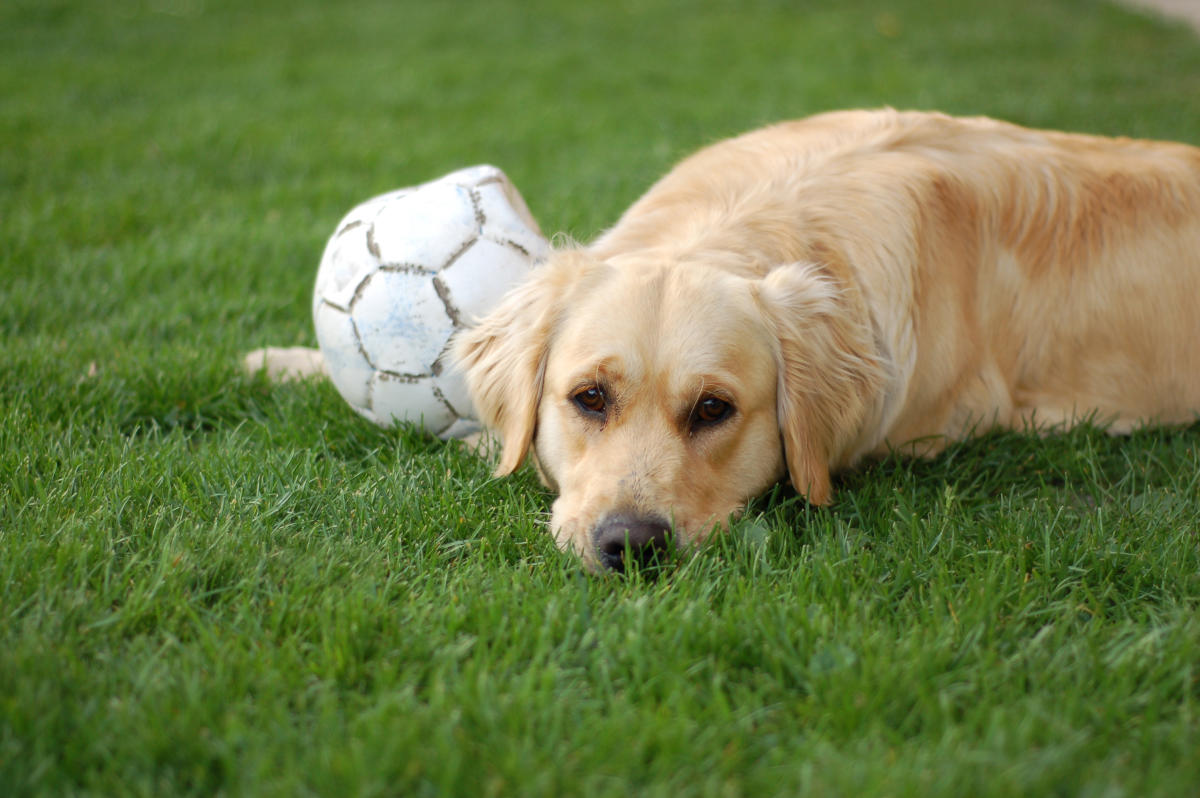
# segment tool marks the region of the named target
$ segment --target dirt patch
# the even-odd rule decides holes
[[[1184,22],[1191,26],[1193,30],[1200,34],[1200,0],[1121,0],[1128,6],[1152,11],[1168,18]]]

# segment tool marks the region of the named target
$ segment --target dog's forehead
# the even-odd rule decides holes
[[[762,369],[771,356],[766,331],[750,289],[750,281],[703,266],[627,264],[616,265],[607,278],[579,299],[575,307],[567,308],[565,323],[553,347],[564,361],[582,368],[602,368],[636,381],[666,372],[676,374],[681,381],[692,381],[691,375],[717,374],[740,375],[748,369]]]

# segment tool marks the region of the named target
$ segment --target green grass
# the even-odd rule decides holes
[[[502,481],[461,448],[357,420],[327,384],[273,385],[237,373],[239,353],[264,344],[313,344],[308,300],[321,246],[342,213],[362,198],[476,162],[498,162],[521,188],[545,229],[591,238],[676,158],[702,144],[761,123],[837,107],[890,105],[995,115],[1032,125],[1200,142],[1200,41],[1184,29],[1085,0],[810,2],[288,2],[7,0],[0,9],[0,795],[289,795],[1196,795],[1200,773],[1200,426],[1113,439],[1088,428],[1057,439],[992,436],[927,463],[884,461],[842,478],[835,508],[812,510],[783,488],[757,502],[727,537],[648,580],[586,577],[541,531],[550,500],[528,470]]]

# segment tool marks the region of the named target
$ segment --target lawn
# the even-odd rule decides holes
[[[993,115],[1036,126],[1200,142],[1200,41],[1187,30],[1093,0],[960,0],[525,2],[321,2],[317,0],[5,0],[0,14],[0,795],[922,795],[1186,796],[1200,792],[1200,425],[1115,439],[1089,428],[1056,438],[991,436],[924,463],[888,459],[842,477],[834,507],[808,508],[786,487],[760,499],[721,541],[671,563],[657,579],[588,577],[542,531],[551,499],[527,468],[503,481],[462,447],[357,419],[327,383],[276,385],[238,373],[239,354],[262,344],[314,344],[308,304],[320,248],[342,214],[360,199],[473,163],[494,162],[508,171],[546,230],[590,239],[678,157],[706,142],[767,122],[839,107],[891,105]]]

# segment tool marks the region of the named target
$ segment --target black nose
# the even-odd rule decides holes
[[[623,573],[630,561],[641,567],[654,564],[669,547],[670,525],[660,518],[635,516],[622,514],[608,517],[593,529],[593,538],[600,564],[616,572]]]

